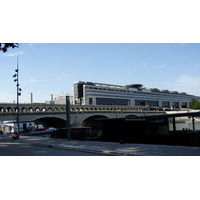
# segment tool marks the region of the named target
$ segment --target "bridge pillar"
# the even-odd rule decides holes
[[[66,96],[66,112],[67,126],[67,139],[70,140],[71,138],[71,128],[70,125],[71,127],[70,122],[70,97],[68,96]]]

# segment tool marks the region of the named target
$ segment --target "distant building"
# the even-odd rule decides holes
[[[196,98],[199,99],[200,97],[196,97],[193,95],[186,94],[185,92],[170,91],[166,90],[162,90],[155,88],[151,88],[147,89],[140,84],[133,84],[122,86],[109,84],[79,81],[74,83],[74,104],[89,105],[116,105],[139,106],[153,106],[165,108],[189,108],[189,103],[192,98]]]
[[[53,98],[54,98],[52,93],[51,96],[51,100],[50,101],[46,101],[46,104],[50,104],[51,105],[55,104],[55,102]]]
[[[74,96],[71,94],[67,94],[65,95],[61,95],[56,97],[54,101],[54,104],[58,104],[56,105],[61,104],[65,105],[66,103],[66,96],[70,96],[70,103],[73,104],[74,104]]]

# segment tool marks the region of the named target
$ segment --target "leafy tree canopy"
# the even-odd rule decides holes
[[[191,109],[200,109],[200,102],[194,98],[192,98],[189,104]]]
[[[18,48],[19,46],[19,44],[17,43],[0,43],[0,51],[3,51],[4,53],[7,52],[8,48]]]

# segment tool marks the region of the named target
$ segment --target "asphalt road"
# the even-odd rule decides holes
[[[29,143],[21,143],[17,141],[0,141],[0,156],[104,156],[100,154],[89,153],[87,152],[75,151],[63,149],[50,148],[50,147],[37,146]]]

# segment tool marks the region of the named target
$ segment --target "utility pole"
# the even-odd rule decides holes
[[[17,86],[17,109],[16,107],[17,115],[17,133],[16,131],[17,137],[15,138],[19,138],[19,96],[21,96],[21,91],[22,91],[20,87],[19,89],[19,67],[18,56],[17,58],[17,69],[15,70],[16,74],[13,75],[13,78],[15,78],[14,81],[15,82],[17,83],[16,88]]]
[[[71,140],[71,129],[70,125],[71,127],[70,122],[70,97],[68,96],[66,96],[66,122],[67,120],[66,125],[66,129],[67,127],[66,131],[67,139],[70,140]]]

